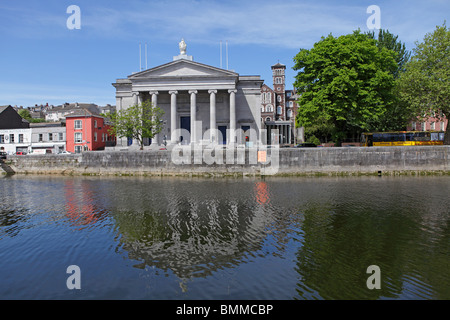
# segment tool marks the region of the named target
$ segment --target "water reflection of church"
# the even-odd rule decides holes
[[[147,265],[156,267],[167,272],[172,272],[182,279],[188,279],[194,277],[205,277],[224,267],[234,267],[245,261],[248,257],[262,248],[265,239],[268,224],[273,220],[272,213],[267,205],[270,203],[269,194],[265,183],[255,185],[253,199],[246,199],[237,195],[228,197],[225,195],[212,198],[205,196],[211,193],[211,185],[205,182],[194,185],[196,197],[188,193],[182,194],[178,193],[180,187],[165,190],[155,189],[153,194],[144,201],[130,201],[124,198],[115,199],[115,210],[112,214],[116,222],[121,241],[120,247],[127,251],[129,258],[140,262],[135,265],[143,268]],[[142,194],[136,194],[136,199],[145,199],[146,190],[142,190]],[[244,193],[235,188],[237,192]]]

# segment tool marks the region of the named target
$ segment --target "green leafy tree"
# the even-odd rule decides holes
[[[37,123],[46,122],[44,118],[32,118],[32,117],[28,109],[20,109],[18,112],[18,113],[21,117],[29,122],[33,123]]]
[[[110,134],[114,134],[115,136],[120,138],[123,137],[132,138],[138,141],[141,150],[143,150],[144,140],[146,138],[153,139],[163,128],[162,116],[164,113],[158,106],[153,106],[151,102],[147,100],[141,103],[133,105],[125,109],[120,110],[110,115],[111,125]]]
[[[413,55],[411,59],[405,66],[405,72],[400,75],[399,84],[401,98],[414,108],[416,114],[424,119],[432,115],[438,117],[450,119],[450,30],[445,23],[441,26],[437,26],[434,31],[425,35],[423,42],[416,42],[416,47],[413,51]],[[448,124],[445,135],[444,145],[450,145],[450,127]]]
[[[388,109],[393,107],[394,87],[394,73],[397,68],[394,52],[383,47],[378,47],[375,40],[362,33],[358,30],[348,35],[344,35],[337,38],[331,35],[314,44],[312,50],[301,49],[294,59],[295,64],[294,69],[299,71],[294,85],[300,95],[298,102],[301,107],[297,116],[297,124],[306,127],[319,125],[321,121],[329,124],[334,142],[338,145],[347,137],[351,136],[356,137],[363,131],[373,131],[379,129],[382,116]]]
[[[397,35],[392,34],[387,30],[380,29],[376,37],[374,30],[373,31],[366,33],[371,39],[375,39],[376,43],[379,48],[384,48],[391,50],[395,53],[395,60],[398,66],[393,75],[396,81],[393,91],[397,93],[393,97],[393,103],[380,118],[378,129],[380,131],[395,131],[404,130],[411,119],[411,116],[414,112],[409,104],[399,98],[398,90],[399,91],[398,79],[401,73],[405,71],[405,66],[410,59],[412,53],[406,49],[406,45],[399,40]]]
[[[366,33],[371,39],[375,39],[377,46],[381,48],[382,47],[394,51],[396,55],[395,57],[396,63],[397,61],[398,69],[394,73],[394,77],[397,78],[402,71],[404,71],[406,63],[408,62],[411,56],[411,52],[407,50],[405,44],[398,40],[398,36],[391,33],[387,30],[380,29],[376,38],[374,30]]]
[[[20,109],[19,111],[18,109],[18,114],[24,119],[29,121],[30,120],[32,119],[31,115],[28,109]]]

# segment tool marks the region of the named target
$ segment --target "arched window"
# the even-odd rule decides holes
[[[287,117],[291,118],[292,116],[292,110],[288,109],[290,110],[287,110]]]
[[[282,114],[282,108],[283,107],[279,106],[277,108],[277,114],[280,115]]]

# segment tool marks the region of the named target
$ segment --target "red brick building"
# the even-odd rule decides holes
[[[295,128],[295,120],[298,106],[296,100],[297,97],[294,90],[286,90],[286,83],[285,72],[286,66],[280,63],[271,66],[273,81],[273,89],[264,83],[261,88],[261,114],[262,128],[267,130],[267,143],[270,144],[277,142],[280,144],[286,144],[291,145],[296,143],[297,131]],[[274,130],[278,130],[278,135],[276,134]]]
[[[447,127],[448,123],[448,119],[445,118],[445,116],[439,117],[433,117],[433,116],[425,120],[420,120],[419,117],[416,121],[412,121],[407,127],[407,131],[445,131]]]
[[[83,109],[66,116],[66,150],[73,153],[80,153],[84,151],[104,150],[106,146],[114,145],[115,138],[109,134],[109,130],[110,126],[106,118],[96,115],[85,109]]]

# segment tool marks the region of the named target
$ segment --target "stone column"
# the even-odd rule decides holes
[[[291,131],[291,125],[288,125],[288,143],[290,144],[292,143],[291,138],[292,140]]]
[[[171,141],[169,141],[173,144],[176,144],[177,140],[176,133],[175,135],[175,131],[177,128],[177,124],[176,126],[177,120],[177,97],[178,91],[168,91],[171,96],[171,119],[170,123],[171,137]]]
[[[218,135],[217,131],[216,120],[216,98],[217,90],[209,90],[208,92],[210,95],[210,142],[214,144],[216,144]]]
[[[116,146],[120,146],[125,147],[127,146],[127,137],[116,137]],[[116,97],[116,108],[117,112],[121,111],[123,109],[122,102],[123,98],[121,97]]]
[[[133,99],[133,105],[135,105],[139,103],[139,92],[134,92],[132,93]]]
[[[190,97],[190,113],[191,129],[191,133],[190,131],[191,137],[191,144],[196,142],[196,133],[197,135],[196,128],[196,94],[199,92],[196,90],[191,90],[189,91]]]
[[[140,103],[140,93],[138,92],[134,92],[132,93],[133,97],[133,105],[136,105]],[[137,141],[133,139],[132,142],[131,147],[133,148],[138,147]],[[127,139],[127,145],[128,143],[128,136]]]
[[[235,99],[235,95],[237,91],[238,90],[234,89],[232,90],[228,90],[228,91],[230,95],[230,133],[229,144],[235,144],[236,140],[236,110]]]
[[[151,96],[152,107],[156,107],[157,105],[157,101],[158,91],[151,91],[149,92]],[[159,145],[159,134],[156,134],[153,138],[151,144],[152,147],[158,147]]]

